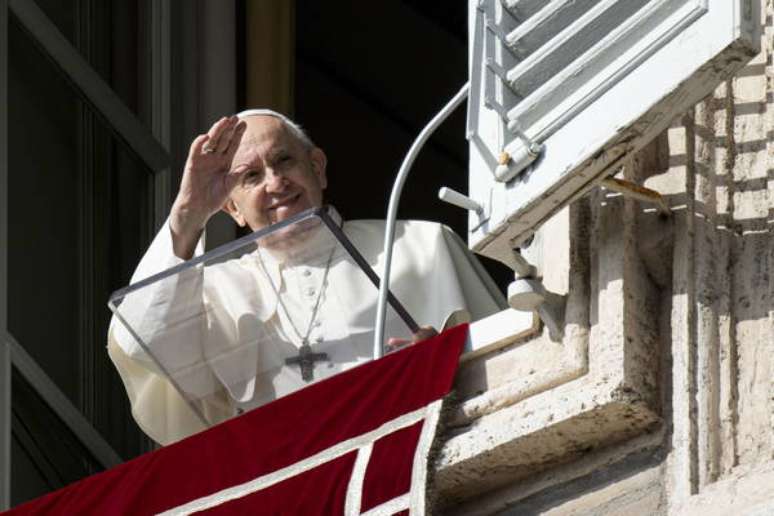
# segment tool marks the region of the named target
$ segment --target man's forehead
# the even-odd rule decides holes
[[[265,138],[260,138],[253,134],[245,132],[242,137],[237,151],[237,155],[242,154],[249,152],[258,152],[262,144],[264,145],[273,143],[273,140],[269,140]]]
[[[247,126],[243,135],[236,153],[236,159],[252,159],[258,155],[270,151],[275,148],[287,146],[293,144],[293,137],[280,119],[270,116],[250,116],[243,119]]]
[[[261,115],[249,116],[241,120],[247,125],[242,140],[243,143],[249,143],[253,145],[259,144],[267,140],[275,140],[286,136],[287,131],[283,122],[277,117]]]

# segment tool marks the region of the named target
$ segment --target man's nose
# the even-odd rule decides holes
[[[282,191],[287,185],[287,181],[285,175],[281,172],[277,171],[273,168],[267,170],[266,176],[265,178],[267,191]]]

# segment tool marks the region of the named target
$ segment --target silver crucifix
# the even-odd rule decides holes
[[[299,365],[301,372],[301,376],[304,381],[309,382],[314,378],[313,372],[315,366],[315,362],[327,361],[328,357],[327,353],[317,353],[313,352],[309,344],[305,342],[299,349],[299,355],[285,359],[285,365]]]

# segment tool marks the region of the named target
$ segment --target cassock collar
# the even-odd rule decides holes
[[[314,267],[323,255],[327,256],[328,252],[339,243],[320,220],[320,223],[305,231],[293,247],[284,249],[275,247],[259,246],[256,251],[267,267],[291,267],[303,265]],[[328,206],[327,214],[335,223],[341,227],[343,223],[342,217],[333,206]]]
[[[256,314],[264,321],[268,320],[274,313],[276,309],[276,293],[282,290],[282,269],[292,269],[296,267],[304,267],[313,269],[317,267],[323,268],[327,267],[332,253],[339,244],[337,239],[321,222],[319,225],[309,230],[292,250],[280,250],[259,246],[256,250],[240,259],[240,263],[254,274],[258,274],[257,281],[259,287],[263,292],[262,299],[273,299],[271,303],[263,304],[260,311]],[[329,205],[328,214],[340,227],[343,223],[342,218],[335,208]],[[268,276],[269,283],[259,280],[262,275]]]

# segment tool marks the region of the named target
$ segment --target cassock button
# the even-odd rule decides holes
[[[322,343],[324,339],[323,338],[322,336],[318,336],[314,339],[315,341],[315,343]]]
[[[240,415],[244,413],[244,409],[242,408],[237,408],[236,413],[237,411],[237,415]]]
[[[304,277],[308,277],[312,274],[310,269],[303,269],[302,274]]]
[[[313,287],[308,287],[305,292],[307,296],[311,297],[315,295],[316,291]]]
[[[321,321],[317,320],[315,322],[314,320],[313,326],[316,327],[320,327],[322,323]]]

